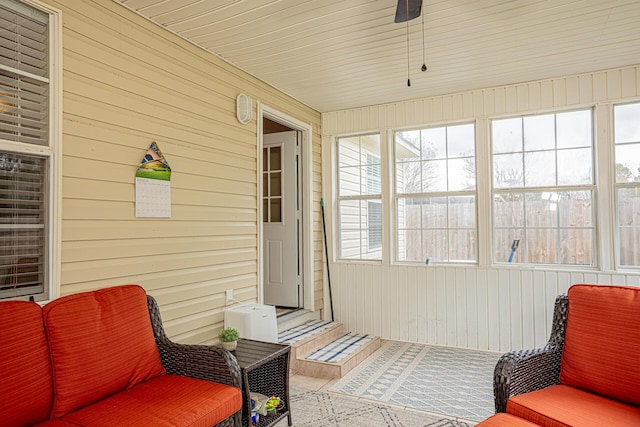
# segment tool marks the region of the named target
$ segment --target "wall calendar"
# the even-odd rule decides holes
[[[136,217],[171,218],[171,187],[170,183],[171,175],[171,169],[160,149],[155,141],[149,147],[136,172],[136,189],[135,193],[136,207]]]

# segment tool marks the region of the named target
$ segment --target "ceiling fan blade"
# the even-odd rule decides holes
[[[420,16],[422,4],[422,0],[398,0],[394,22],[396,23],[405,22],[416,18]],[[407,2],[408,4],[408,11],[407,8]]]

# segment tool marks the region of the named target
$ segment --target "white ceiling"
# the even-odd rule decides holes
[[[333,111],[592,71],[640,63],[640,0],[424,0],[423,9],[427,72],[420,71],[423,61],[422,17],[409,22],[411,87],[407,86],[406,23],[394,24],[396,0],[114,0],[174,32],[321,112]]]

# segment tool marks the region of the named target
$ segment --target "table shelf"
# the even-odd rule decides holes
[[[289,368],[290,346],[286,345],[243,339],[239,339],[237,349],[232,351],[239,363],[241,370],[243,385],[242,384],[243,402],[242,425],[246,427],[267,427],[275,424],[286,416],[288,420],[288,425],[292,426],[289,395]],[[283,407],[279,409],[275,415],[261,416],[257,424],[251,423],[251,401],[250,396],[251,392],[259,393],[268,396],[276,396],[280,398]]]

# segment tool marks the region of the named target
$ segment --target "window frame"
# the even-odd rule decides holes
[[[393,164],[393,170],[390,179],[392,183],[393,215],[392,227],[394,236],[394,250],[393,258],[396,263],[415,265],[423,264],[456,265],[479,265],[480,251],[479,237],[480,231],[478,212],[479,187],[477,151],[478,147],[478,125],[475,119],[443,123],[438,123],[408,128],[400,128],[392,130],[391,137]],[[471,125],[473,129],[473,155],[464,157],[449,157],[448,153],[441,159],[447,162],[450,160],[472,158],[474,163],[474,188],[469,190],[422,191],[413,193],[399,193],[398,188],[398,161],[396,135],[401,132],[426,130],[444,128],[446,134],[448,128]],[[420,260],[403,260],[400,256],[400,244],[399,233],[400,229],[398,221],[399,215],[399,200],[404,199],[420,199],[424,200],[443,197],[447,199],[447,221],[450,222],[449,210],[451,198],[473,196],[474,204],[473,209],[474,213],[473,217],[475,238],[475,260],[451,260],[451,249],[448,245],[447,260],[434,260],[430,259]],[[451,231],[458,229],[447,224],[443,229],[447,236],[447,241],[449,244]],[[433,228],[421,228],[422,232]],[[446,145],[448,148],[448,138]],[[461,230],[470,228],[460,228]]]
[[[487,138],[489,175],[488,180],[490,198],[488,202],[490,206],[489,212],[490,230],[488,241],[491,252],[489,259],[490,265],[495,267],[514,266],[521,268],[533,268],[537,267],[566,269],[564,268],[596,269],[600,266],[599,242],[601,238],[600,234],[598,194],[599,190],[599,173],[597,161],[598,150],[596,132],[596,125],[597,121],[595,105],[588,105],[565,109],[557,108],[547,111],[533,112],[504,116],[487,117]],[[560,262],[561,255],[559,249],[557,255],[558,263],[517,262],[496,260],[496,230],[495,201],[496,195],[507,194],[519,194],[524,200],[528,195],[536,194],[551,193],[582,192],[586,191],[591,193],[591,204],[592,242],[591,246],[592,258],[592,264],[569,264]],[[591,131],[590,135],[591,143],[590,147],[591,153],[590,165],[591,169],[591,184],[558,184],[556,179],[556,185],[538,185],[526,186],[526,176],[523,176],[522,186],[512,186],[496,187],[494,176],[495,155],[494,150],[493,123],[500,120],[521,118],[524,130],[524,119],[530,117],[554,115],[554,136],[555,140],[553,152],[557,164],[557,153],[568,148],[558,149],[556,120],[555,116],[559,114],[576,112],[589,111]],[[563,229],[572,229],[567,227],[562,227],[559,222],[553,227],[544,227],[540,229],[552,229],[559,233]],[[526,153],[545,150],[532,150],[526,151],[523,144],[521,152],[523,159],[523,166]],[[520,227],[511,227],[526,230],[536,230],[536,227],[528,227],[524,224]],[[558,235],[557,250],[562,244]],[[523,252],[523,244],[520,240],[519,250]],[[524,145],[525,135],[523,131],[521,138]],[[527,218],[526,207],[523,213],[523,218]],[[575,229],[587,229],[588,227],[579,227]]]
[[[614,246],[615,254],[615,267],[624,270],[636,270],[640,267],[640,263],[636,264],[623,264],[622,253],[622,227],[620,215],[620,190],[629,189],[633,189],[640,194],[640,181],[634,181],[618,182],[617,175],[617,163],[616,149],[618,145],[616,141],[616,133],[617,129],[616,118],[616,108],[632,105],[637,105],[640,109],[640,100],[633,100],[625,102],[611,104],[611,132],[613,183],[612,188],[614,201],[615,217],[615,242]],[[640,146],[640,138],[638,141],[621,143],[620,145],[637,144]]]
[[[35,157],[46,158],[47,162],[47,169],[43,177],[45,181],[46,193],[42,199],[45,204],[46,218],[45,227],[47,231],[43,245],[43,271],[44,277],[43,292],[20,297],[7,297],[0,300],[27,299],[42,302],[54,299],[59,295],[60,279],[60,261],[61,241],[60,237],[61,223],[61,170],[62,110],[62,12],[58,9],[34,0],[11,0],[15,8],[8,7],[16,12],[33,9],[48,16],[48,74],[49,78],[48,87],[48,117],[49,121],[47,145],[38,145],[4,139],[0,139],[0,151]],[[14,72],[10,67],[2,66],[5,71]]]

